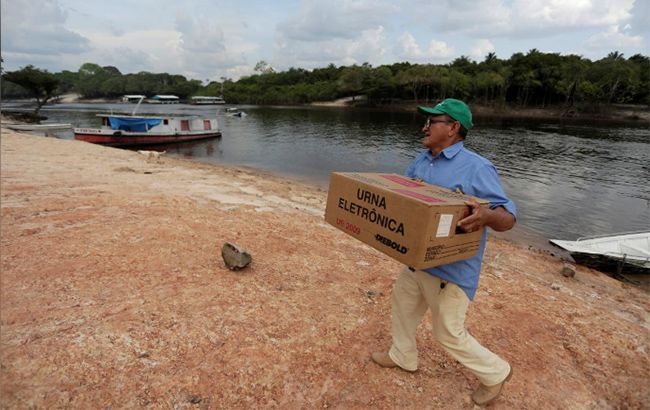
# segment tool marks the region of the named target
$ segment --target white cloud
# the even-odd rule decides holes
[[[478,61],[482,61],[488,53],[495,52],[495,48],[493,44],[490,40],[486,39],[480,39],[474,43],[471,48],[469,54],[474,60]]]
[[[187,75],[216,80],[218,72],[248,65],[253,66],[255,61],[247,61],[245,55],[253,53],[257,49],[257,45],[244,39],[241,32],[245,27],[234,25],[224,25],[217,21],[201,16],[189,16],[183,13],[178,13],[176,20],[176,28],[180,36],[179,51],[179,63]]]
[[[446,61],[453,55],[454,51],[453,47],[449,47],[445,42],[434,40],[430,40],[428,48],[423,50],[417,42],[415,38],[411,33],[405,32],[399,37],[395,52],[401,59],[416,62],[435,62]]]
[[[602,32],[592,36],[586,41],[585,46],[588,49],[606,52],[616,50],[623,51],[632,48],[641,47],[643,40],[641,36],[637,36],[629,35],[623,32],[620,32],[618,26],[614,25],[609,27],[606,32]]]
[[[442,0],[435,2],[427,1],[412,10],[414,20],[420,24],[424,24],[430,27],[432,31],[438,34],[460,32],[482,32],[490,34],[498,33],[507,31],[512,24],[512,9],[503,4],[502,0]]]
[[[218,80],[222,76],[233,78],[251,74],[257,61],[265,60],[278,70],[296,67],[310,69],[330,64],[343,65],[369,63],[375,66],[399,61],[446,63],[464,53],[478,61],[492,51],[504,56],[534,48],[547,52],[574,53],[597,59],[616,49],[628,55],[646,53],[650,22],[649,0],[439,0],[435,2],[428,0],[297,0],[273,2],[250,0],[246,2],[216,2],[212,0],[189,0],[181,4],[176,0],[111,0],[108,6],[101,2],[84,0],[0,0],[2,4],[1,23],[3,65],[8,71],[29,64],[54,71],[75,70],[85,62],[116,66],[124,73],[142,71],[182,74],[189,78]]]
[[[270,59],[273,65],[281,70],[292,66],[306,68],[322,67],[331,63],[338,65],[360,64],[366,62],[375,65],[381,64],[387,53],[387,34],[386,23],[399,9],[388,2],[364,0],[335,0],[327,2],[311,0],[305,0],[298,11],[281,22],[276,29],[273,55]]]
[[[529,27],[541,28],[556,27],[588,27],[615,24],[630,17],[630,12],[635,0],[550,0],[516,0],[513,5],[513,17],[521,22],[518,28]]]
[[[147,30],[128,32],[120,36],[116,36],[109,33],[103,34],[93,34],[90,38],[96,50],[86,55],[86,61],[95,62],[101,65],[113,65],[119,68],[121,72],[125,73],[142,71],[180,73],[182,68],[181,59],[181,37],[179,33],[171,30]]]
[[[0,12],[2,44],[3,53],[18,53],[26,55],[58,55],[68,53],[83,53],[90,48],[89,41],[83,36],[65,27],[67,16],[55,0],[7,0],[2,2],[2,14]]]
[[[383,57],[386,53],[386,41],[384,28],[380,26],[375,28],[365,30],[358,32],[356,37],[348,39],[329,39],[306,41],[299,41],[295,40],[276,43],[272,60],[272,65],[282,70],[291,67],[311,68],[322,67],[332,63],[336,65],[345,65],[360,64],[366,62],[375,65],[381,64]]]
[[[255,73],[254,66],[248,65],[239,65],[224,70],[226,71],[224,77],[235,80],[245,76],[249,76]],[[214,80],[217,80],[216,75]]]
[[[247,64],[245,54],[253,51],[258,46],[242,39],[231,27],[224,29],[213,22],[201,17],[189,17],[183,14],[178,14],[174,29],[162,30],[142,30],[126,32],[122,35],[115,35],[113,31],[100,31],[91,33],[90,38],[97,51],[85,55],[86,61],[97,62],[101,65],[113,65],[119,68],[123,73],[145,71],[181,74],[189,78],[217,80],[223,74],[236,67],[233,72],[247,71],[241,68]],[[253,62],[249,62],[251,72]],[[229,41],[224,40],[228,37]]]
[[[650,33],[650,2],[646,0],[637,0],[634,5],[631,11],[632,16],[629,21],[630,21],[630,31],[635,34],[641,34],[647,37]],[[647,48],[646,53],[647,55]]]
[[[352,39],[357,38],[360,32],[378,27],[385,24],[387,17],[398,11],[397,7],[387,2],[366,0],[331,0],[326,2],[315,0],[303,0],[300,10],[279,25],[278,30],[280,37],[289,41],[321,41],[333,39]]]
[[[366,62],[374,65],[381,64],[387,52],[387,32],[385,24],[393,13],[398,11],[397,7],[387,2],[366,0],[334,0],[327,2],[312,0],[306,0],[301,3],[300,9],[278,24],[275,34],[275,41],[271,63],[280,70],[292,67],[312,68],[325,66],[331,63],[338,65],[360,64]]]
[[[536,37],[564,30],[574,31],[579,29],[608,26],[621,23],[632,17],[631,11],[636,0],[516,0],[509,2],[502,0],[442,0],[437,3],[425,6],[425,11],[416,11],[421,15],[428,16],[433,19],[432,29],[437,32],[465,32],[484,37],[501,36],[515,36]]]

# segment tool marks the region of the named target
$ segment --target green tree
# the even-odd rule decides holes
[[[631,96],[640,83],[639,73],[636,69],[634,63],[625,59],[621,53],[616,51],[611,53],[606,57],[594,63],[586,75],[587,79],[599,88],[599,98],[600,102],[608,104],[613,103],[618,103],[631,102]]]
[[[64,94],[73,91],[75,87],[78,80],[78,73],[69,71],[67,70],[61,71],[63,72],[53,74],[59,79],[59,84],[56,94]]]
[[[363,90],[364,70],[363,68],[356,65],[343,69],[339,78],[339,82],[340,90],[346,95],[352,95],[353,98]]]
[[[389,99],[392,95],[393,91],[393,76],[391,71],[387,66],[382,66],[370,70],[364,81],[364,88],[368,96],[368,102],[377,101],[381,102],[383,100]]]
[[[261,60],[257,62],[255,66],[254,71],[257,72],[264,74],[274,73],[275,71],[265,60]]]
[[[628,60],[638,73],[639,82],[637,87],[632,96],[632,101],[648,105],[650,105],[650,59],[648,56],[644,56],[640,54],[636,54],[629,58]]]
[[[85,63],[78,69],[78,78],[76,88],[81,95],[87,98],[94,98],[103,96],[101,89],[102,84],[111,76],[110,72],[105,70],[97,64],[91,63]]]
[[[5,73],[1,77],[6,80],[19,85],[29,92],[32,97],[36,99],[36,107],[34,111],[34,116],[37,117],[41,108],[47,101],[53,97],[54,93],[60,81],[54,75],[45,70],[34,68],[31,64],[19,70]]]
[[[427,82],[429,77],[425,66],[419,65],[413,65],[402,71],[400,71],[396,77],[396,82],[411,91],[414,101],[417,103],[420,92]]]
[[[555,91],[557,95],[562,96],[567,107],[572,107],[582,99],[578,92],[579,86],[584,79],[587,71],[590,65],[590,61],[578,55],[570,55],[564,57],[562,60],[560,70],[560,78],[555,85]]]

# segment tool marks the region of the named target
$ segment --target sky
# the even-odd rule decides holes
[[[368,0],[109,0],[0,0],[0,39],[4,70],[12,71],[30,64],[56,73],[63,70],[76,71],[86,62],[117,67],[123,74],[144,71],[156,73],[165,72],[207,82],[228,78],[234,80],[254,73],[254,66],[262,60],[279,72],[293,67],[308,69],[323,67],[369,63],[374,66],[399,62],[446,64],[463,55],[480,62],[491,52],[506,60],[518,52],[526,53],[533,48],[543,52],[580,55],[595,61],[616,50],[628,57],[638,53],[649,55],[650,19],[650,0],[410,0],[398,1]]]

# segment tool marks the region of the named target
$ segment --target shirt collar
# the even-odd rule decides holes
[[[446,148],[442,151],[440,153],[437,157],[442,155],[443,156],[447,159],[451,159],[452,158],[456,155],[463,149],[464,145],[463,141],[460,141]],[[430,151],[427,150],[429,157],[433,157]]]

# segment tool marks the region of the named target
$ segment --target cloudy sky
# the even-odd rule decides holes
[[[374,66],[403,61],[418,63],[446,63],[463,54],[480,62],[488,52],[495,52],[498,57],[506,59],[516,52],[526,52],[533,48],[546,52],[581,55],[596,61],[616,49],[628,57],[636,53],[649,54],[650,0],[407,0],[401,1],[365,0],[110,0],[1,0],[1,48],[4,69],[10,71],[29,64],[55,72],[63,70],[75,71],[85,62],[116,66],[123,73],[144,71],[182,74],[192,79],[217,80],[222,77],[235,79],[252,73],[256,63],[262,59],[279,71],[294,67],[310,69],[330,64],[343,65],[369,63]]]

